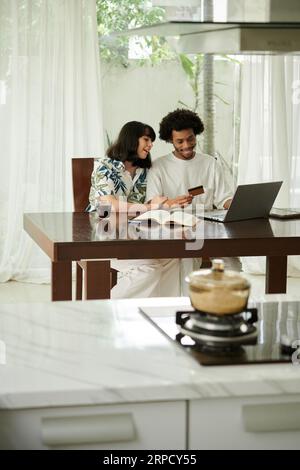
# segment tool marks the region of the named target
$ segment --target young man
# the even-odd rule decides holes
[[[154,161],[153,165],[148,174],[146,201],[150,201],[156,196],[165,196],[169,198],[165,204],[171,206],[179,206],[202,207],[206,210],[211,210],[215,207],[219,209],[228,209],[231,203],[232,191],[224,176],[222,168],[214,157],[196,151],[196,139],[204,130],[204,126],[197,113],[184,109],[178,109],[164,116],[160,124],[159,135],[162,140],[173,145],[172,152]],[[187,287],[184,281],[185,276],[194,269],[199,269],[202,259],[185,259],[181,266],[181,289],[183,294],[187,295]],[[226,266],[240,271],[240,264],[238,260],[226,259]],[[187,190],[202,185],[204,193],[192,197]]]
[[[232,192],[230,187],[224,177],[222,168],[214,157],[196,151],[196,136],[201,134],[204,130],[204,126],[198,115],[191,111],[183,109],[177,109],[163,118],[160,124],[159,134],[161,139],[173,145],[173,151],[155,161],[148,175],[146,200],[148,201],[158,195],[168,197],[167,205],[171,205],[202,204],[206,210],[212,210],[214,205],[218,209],[228,208],[231,202]],[[188,189],[202,185],[204,193],[193,197],[188,194]]]

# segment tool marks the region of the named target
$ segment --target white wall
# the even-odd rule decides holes
[[[158,133],[159,123],[164,115],[178,107],[183,107],[178,103],[179,99],[191,107],[193,103],[193,93],[186,76],[179,63],[171,62],[160,65],[139,67],[135,65],[127,69],[119,67],[110,67],[102,63],[103,112],[104,127],[111,139],[115,138],[124,123],[131,120],[138,120],[151,124]],[[233,120],[232,116],[234,89],[234,63],[216,61],[215,81],[226,84],[216,84],[216,93],[231,104],[227,107],[217,99],[216,104],[217,121],[216,130],[216,148],[229,162],[232,156],[233,146]],[[169,152],[172,147],[157,138],[151,155],[155,158]]]

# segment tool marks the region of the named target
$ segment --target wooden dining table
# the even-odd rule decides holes
[[[191,228],[141,225],[128,222],[126,218],[120,220],[100,219],[96,213],[80,213],[59,212],[55,213],[24,213],[24,230],[50,258],[52,267],[51,272],[52,300],[72,300],[72,262],[80,260],[103,260],[96,263],[95,280],[101,291],[101,298],[110,298],[110,260],[114,258],[119,259],[141,259],[217,257],[251,257],[266,256],[266,274],[265,293],[285,293],[287,278],[287,256],[292,255],[300,255],[300,220],[255,219],[236,222],[224,223],[200,220],[196,227]]]

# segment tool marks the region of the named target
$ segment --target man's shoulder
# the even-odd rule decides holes
[[[205,161],[210,164],[214,164],[215,160],[216,161],[214,157],[212,155],[203,153],[201,152],[197,152],[195,155],[196,159],[201,159],[202,162]]]
[[[179,163],[182,161],[175,158],[174,157],[172,153],[169,153],[154,160],[152,164],[152,169],[156,170],[158,171],[168,167],[173,164]],[[205,164],[208,166],[214,166],[216,161],[214,157],[208,154],[207,154],[200,152],[196,152],[195,156],[190,162],[194,164]]]
[[[166,167],[172,160],[172,154],[170,153],[159,157],[152,162],[152,169],[160,169]]]

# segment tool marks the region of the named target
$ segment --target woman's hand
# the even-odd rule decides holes
[[[162,206],[167,202],[168,198],[164,196],[156,196],[146,205],[148,206],[148,210],[154,209],[158,209]]]

